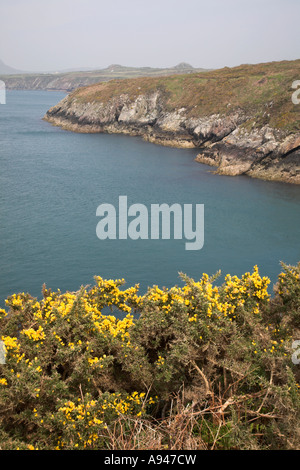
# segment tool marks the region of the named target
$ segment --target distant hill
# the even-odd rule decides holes
[[[22,71],[21,71],[7,65],[0,59],[0,75],[10,75],[24,73],[26,72]]]
[[[194,67],[187,63],[183,62],[180,63],[174,67],[175,69],[180,70],[194,70]]]
[[[176,71],[186,71],[184,72],[191,70],[191,71],[198,70],[196,71],[202,70],[206,70],[204,69],[194,69],[194,67],[189,64],[185,62],[182,62],[173,67],[167,68],[140,67],[134,67],[124,66],[117,64],[112,64],[102,70],[107,71],[112,73],[131,71],[141,71],[145,72],[147,70],[153,73],[159,71],[167,71],[167,70],[171,71],[175,70]]]
[[[200,72],[206,72],[210,69],[199,68],[195,68],[189,64],[183,62],[173,67],[168,68],[136,67],[125,66],[118,64],[112,64],[107,67],[102,69],[69,71],[59,72],[35,73],[22,72],[7,66],[0,61],[0,79],[5,81],[7,89],[40,90],[60,90],[69,92],[76,88],[91,85],[99,82],[108,81],[114,79],[123,79],[143,77],[155,77]]]

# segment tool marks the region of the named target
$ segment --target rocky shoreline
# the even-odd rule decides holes
[[[126,93],[112,97],[105,103],[98,100],[87,102],[77,97],[76,93],[67,96],[60,103],[48,110],[44,118],[48,122],[67,130],[84,133],[119,133],[144,137],[147,141],[162,145],[183,148],[199,148],[199,153],[196,157],[196,161],[216,167],[216,173],[233,176],[245,174],[257,178],[300,184],[300,132],[289,133],[269,126],[257,127],[253,121],[250,130],[248,124],[253,117],[248,115],[241,109],[236,109],[226,115],[214,114],[198,117],[191,117],[186,108],[170,110],[165,106],[164,97],[160,90],[144,94],[140,94],[133,99]]]

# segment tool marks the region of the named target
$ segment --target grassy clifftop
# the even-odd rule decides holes
[[[115,79],[120,79],[133,78],[147,76],[153,76],[153,77],[184,73],[199,72],[204,72],[206,69],[193,68],[190,64],[182,63],[176,66],[168,68],[134,67],[129,67],[113,64],[104,69],[87,71],[70,71],[53,73],[32,73],[12,72],[8,75],[6,71],[0,72],[0,78],[5,81],[7,89],[32,90],[61,90],[70,91],[82,86],[86,86],[103,81]]]
[[[242,109],[251,116],[250,126],[255,120],[257,126],[269,125],[274,128],[284,129],[293,132],[300,129],[300,118],[299,107],[292,103],[292,83],[296,80],[300,80],[300,60],[290,61],[274,62],[251,65],[242,65],[232,68],[227,68],[201,73],[194,73],[175,75],[163,77],[145,77],[134,79],[111,80],[75,90],[69,97],[85,102],[95,102],[107,103],[111,98],[124,94],[129,95],[132,100],[136,99],[139,95],[149,93],[158,90],[163,94],[165,108],[170,111],[185,107],[189,117],[199,117],[218,113],[227,115],[237,109]]]

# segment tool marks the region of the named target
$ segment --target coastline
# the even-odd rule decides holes
[[[215,167],[218,174],[234,176],[243,174],[259,179],[279,181],[294,184],[300,184],[300,132],[290,134],[267,126],[246,130],[244,124],[250,118],[242,111],[226,116],[216,114],[199,118],[190,118],[185,115],[184,109],[168,112],[163,107],[158,93],[147,95],[141,95],[133,102],[125,95],[112,99],[106,104],[94,102],[90,103],[83,103],[69,96],[65,97],[60,103],[48,110],[43,119],[54,125],[66,130],[78,133],[100,133],[123,134],[142,137],[146,141],[160,145],[178,148],[198,148],[199,152],[195,161]]]
[[[241,66],[197,73],[183,74],[161,77],[151,77],[120,79],[111,80],[77,88],[49,110],[43,118],[47,121],[66,130],[82,133],[119,133],[141,137],[145,140],[157,144],[171,147],[200,149],[195,160],[215,167],[218,174],[229,175],[248,175],[252,177],[300,185],[300,104],[295,98],[294,91],[300,72],[300,60],[241,65]]]

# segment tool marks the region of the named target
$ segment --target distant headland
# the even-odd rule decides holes
[[[116,64],[112,64],[105,68],[91,69],[82,69],[34,73],[21,71],[6,65],[0,59],[0,79],[5,80],[7,90],[38,90],[61,91],[69,92],[79,87],[86,86],[100,82],[114,79],[133,78],[148,76],[153,77],[157,77],[176,74],[202,72],[210,69],[196,68],[186,62],[182,62],[172,67],[163,68],[147,67],[133,67]]]
[[[95,133],[99,132],[127,134],[141,136],[148,141],[163,145],[190,148],[200,148],[196,161],[217,167],[218,173],[232,176],[246,174],[253,177],[296,184],[300,184],[300,106],[296,98],[300,91],[297,85],[300,78],[300,60],[294,60],[241,66],[210,71],[178,74],[161,77],[145,77],[133,79],[111,80],[75,90],[47,112],[44,119],[65,129],[77,132]]]

